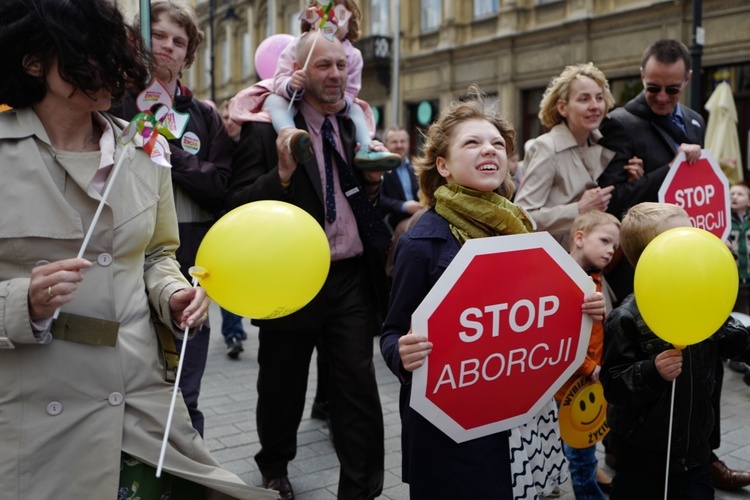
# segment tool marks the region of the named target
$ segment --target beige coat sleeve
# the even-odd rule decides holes
[[[13,349],[17,343],[28,344],[35,344],[39,343],[32,330],[28,309],[28,291],[30,283],[30,278],[18,278],[0,282],[0,349]]]
[[[146,251],[144,266],[144,278],[150,303],[163,323],[173,329],[169,300],[172,294],[181,289],[192,286],[185,279],[180,271],[179,265],[175,257],[175,253],[179,245],[178,224],[174,202],[170,170],[166,168],[155,166],[160,172],[159,197],[156,221],[152,236]]]

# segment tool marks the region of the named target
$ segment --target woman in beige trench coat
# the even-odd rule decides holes
[[[597,179],[614,156],[614,152],[597,144],[601,136],[598,128],[608,111],[612,108],[614,101],[604,74],[591,63],[567,66],[559,76],[552,79],[545,92],[540,105],[539,117],[542,124],[551,130],[536,139],[524,158],[524,177],[515,199],[516,204],[527,210],[536,222],[538,230],[547,231],[568,251],[569,230],[577,214],[592,210],[605,211],[611,196],[612,187],[598,188]],[[631,180],[643,174],[642,161],[634,157],[626,169]]]
[[[146,76],[138,34],[127,28],[116,8],[107,0],[3,0],[0,4],[0,44],[5,50],[0,60],[0,100],[15,108],[0,115],[0,346],[0,497],[26,500],[119,498],[122,455],[150,466],[157,464],[173,388],[164,381],[154,320],[178,330],[201,327],[209,302],[202,290],[190,287],[179,271],[174,255],[178,242],[170,172],[152,163],[142,149],[123,148],[116,140],[125,124],[104,114],[111,100],[129,84]],[[191,424],[182,399],[178,397],[163,468],[166,474],[205,486],[208,498],[276,498],[275,492],[247,486],[235,475],[220,468]],[[122,154],[127,154],[82,259],[75,258],[101,199],[111,168]],[[137,489],[128,483],[123,498],[130,498]],[[58,320],[50,320],[58,306],[62,308]]]

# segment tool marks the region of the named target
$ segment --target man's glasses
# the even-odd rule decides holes
[[[645,89],[648,93],[655,94],[660,93],[662,89],[669,95],[676,95],[680,93],[682,89],[682,85],[676,86],[678,85],[666,86],[664,87],[656,85],[646,85]]]

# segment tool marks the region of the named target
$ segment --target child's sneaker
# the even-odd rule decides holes
[[[394,169],[401,165],[402,159],[400,155],[386,151],[378,152],[373,151],[368,148],[361,148],[356,154],[354,160],[354,166],[362,170],[368,170],[389,171]]]
[[[289,143],[289,149],[292,155],[299,164],[303,164],[311,160],[314,156],[312,141],[309,133],[303,130],[299,130],[291,136]]]

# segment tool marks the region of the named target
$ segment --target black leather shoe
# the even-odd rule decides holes
[[[268,479],[263,476],[263,487],[271,490],[275,490],[279,492],[278,498],[282,500],[294,500],[295,496],[290,482],[287,475],[280,477]]]
[[[611,494],[612,484],[611,482],[607,483],[605,483],[597,481],[598,486],[602,492],[603,493],[607,495]]]
[[[236,338],[233,338],[227,342],[227,355],[232,359],[237,359],[240,353],[244,351],[242,344],[240,340]]]
[[[313,402],[311,413],[311,418],[319,420],[327,421],[329,420],[328,401],[324,402]]]
[[[616,470],[616,457],[613,453],[609,452],[605,452],[605,462],[607,466],[614,470]]]
[[[724,490],[735,490],[750,485],[750,472],[729,469],[723,461],[716,460],[710,463],[709,467],[713,483],[716,488]]]

